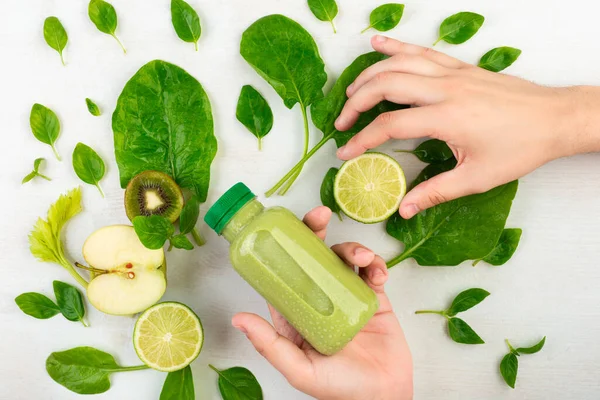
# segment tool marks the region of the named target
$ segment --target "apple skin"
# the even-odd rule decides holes
[[[83,246],[83,255],[87,263],[93,268],[106,271],[106,273],[95,274],[87,289],[88,299],[93,306],[104,313],[114,315],[132,315],[145,310],[159,301],[166,289],[166,259],[163,249],[153,250],[145,248],[138,238],[133,227],[126,225],[113,225],[99,229],[90,235]]]

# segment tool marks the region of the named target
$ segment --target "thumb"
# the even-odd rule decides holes
[[[480,192],[479,187],[476,183],[476,179],[474,175],[469,173],[471,171],[463,165],[462,165],[450,171],[445,172],[419,184],[408,193],[403,199],[399,209],[401,216],[405,219],[409,219],[422,211],[432,207],[461,197]]]

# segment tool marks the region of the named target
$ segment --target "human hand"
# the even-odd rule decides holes
[[[349,129],[356,121],[360,113],[368,110],[383,100],[417,106],[412,108],[382,114],[338,151],[338,157],[344,160],[353,158],[391,139],[434,138],[447,142],[458,162],[454,170],[441,174],[417,186],[405,196],[400,207],[400,214],[407,219],[432,206],[466,195],[483,192],[521,177],[553,159],[588,151],[600,151],[599,123],[600,97],[597,89],[583,87],[563,88],[543,87],[518,78],[485,70],[431,49],[405,43],[381,36],[372,38],[372,48],[391,57],[366,69],[347,90],[348,99],[336,123],[336,128],[341,131]]]
[[[367,324],[344,349],[332,356],[324,356],[311,347],[278,312],[269,306],[274,327],[258,315],[246,313],[239,313],[233,317],[232,324],[246,335],[258,352],[262,355],[297,389],[321,400],[339,399],[348,400],[385,400],[389,399],[400,400],[412,399],[413,388],[412,373],[412,358],[402,330],[383,288],[388,276],[387,268],[383,259],[358,243],[344,243],[333,246],[332,250],[350,266],[360,267],[360,275],[376,294],[380,305],[377,312]],[[325,238],[327,226],[332,214],[327,207],[319,207],[306,214],[304,221],[321,239]]]

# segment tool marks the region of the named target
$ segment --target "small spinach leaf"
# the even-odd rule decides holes
[[[262,151],[262,138],[266,136],[271,130],[273,125],[273,113],[266,99],[253,87],[249,85],[243,86],[238,100],[236,112],[236,117],[258,140],[258,148]]]
[[[510,387],[514,389],[518,370],[518,361],[517,356],[512,352],[505,355],[500,364],[500,370],[501,374],[505,381]]]
[[[479,62],[478,67],[494,72],[499,72],[509,67],[518,59],[522,52],[522,50],[511,47],[499,47],[491,50],[484,55]]]
[[[180,235],[175,235],[170,238],[170,242],[172,246],[179,249],[192,250],[193,250],[194,246],[184,234],[178,234]]]
[[[219,376],[218,384],[223,400],[236,400],[240,399],[249,400],[262,400],[263,396],[262,389],[255,376],[248,369],[241,367],[235,367],[224,370],[220,370],[213,366],[209,365]]]
[[[78,289],[73,286],[63,282],[57,281],[53,281],[53,287],[58,306],[63,316],[70,321],[80,321],[83,325],[87,327],[87,325],[84,319],[85,311],[82,296]]]
[[[55,113],[50,109],[40,104],[35,103],[33,106],[30,115],[30,126],[36,139],[43,143],[50,145],[57,159],[61,162],[61,159],[55,147],[55,143],[60,133],[60,123]]]
[[[517,353],[522,354],[534,354],[540,351],[544,347],[546,338],[545,336],[541,341],[534,345],[530,347],[520,347],[515,350]]]
[[[184,205],[179,218],[179,226],[181,234],[187,234],[193,231],[196,225],[199,215],[199,211],[200,203],[196,196],[192,196]]]
[[[39,177],[49,181],[52,179],[40,173],[39,170],[41,163],[46,160],[43,158],[37,158],[34,162],[34,166],[33,171],[23,178],[22,183],[23,184],[28,182],[35,178],[35,177]]]
[[[159,400],[195,400],[195,395],[193,377],[191,368],[189,365],[181,370],[170,372],[167,376],[162,389]]]
[[[115,8],[109,3],[103,0],[91,0],[88,7],[88,13],[90,20],[94,23],[98,30],[113,37],[117,41],[124,53],[126,53],[126,49],[118,38],[115,33],[118,21]]]
[[[78,177],[84,182],[96,186],[104,198],[103,191],[98,182],[104,177],[105,171],[105,164],[101,157],[90,147],[82,143],[78,143],[75,148],[73,153],[72,160],[74,169]]]
[[[520,240],[522,234],[522,230],[517,228],[510,228],[508,229],[504,229],[497,243],[490,253],[484,257],[473,262],[473,266],[477,265],[480,261],[484,261],[491,265],[498,266],[502,265],[509,261],[517,250]]]
[[[484,344],[485,342],[479,336],[466,322],[459,318],[450,318],[448,321],[448,327],[449,333],[453,341],[463,344]]]
[[[37,319],[48,319],[60,313],[59,307],[50,299],[46,296],[38,293],[28,292],[20,295],[15,298],[16,305],[26,314]]]
[[[172,23],[178,37],[182,40],[189,43],[193,43],[197,52],[198,50],[198,41],[201,35],[201,28],[199,16],[195,10],[184,0],[171,0],[171,11]]]
[[[341,209],[337,203],[334,196],[334,184],[335,178],[338,172],[338,168],[330,168],[326,174],[321,185],[320,194],[321,201],[323,205],[329,208],[332,212],[336,213],[341,221],[342,219],[342,213]]]
[[[68,41],[68,37],[67,33],[59,19],[56,17],[52,16],[45,19],[43,30],[44,36],[45,41],[50,47],[58,52],[63,66],[66,65],[64,60],[63,53]]]
[[[150,216],[138,216],[134,218],[132,222],[139,239],[146,248],[155,250],[162,248],[166,241],[173,236],[174,231],[174,227],[168,219],[158,215],[154,215]]]
[[[470,12],[460,12],[445,19],[442,23],[439,29],[439,36],[437,40],[433,45],[434,46],[442,40],[451,44],[461,44],[465,42],[475,35],[484,23],[485,19],[482,15]]]
[[[396,152],[405,153],[410,153],[416,156],[420,161],[431,164],[438,164],[448,160],[454,157],[454,154],[447,144],[443,141],[435,139],[431,139],[421,143],[414,151],[404,150],[396,150]]]
[[[402,17],[405,6],[403,4],[389,3],[390,4],[385,4],[378,7],[373,10],[370,15],[370,25],[361,32],[362,34],[371,28],[373,28],[379,31],[389,31],[398,25]]]
[[[478,288],[472,288],[464,291],[457,295],[453,301],[450,307],[446,312],[446,315],[452,317],[461,312],[463,312],[473,307],[478,304],[491,294],[485,290]]]
[[[95,102],[88,98],[86,98],[86,104],[89,112],[94,116],[100,116],[101,114],[101,112],[99,108]]]
[[[335,0],[308,0],[308,5],[311,11],[318,20],[326,22],[330,22],[333,29],[334,34],[337,33],[335,25],[333,21],[338,13],[338,8],[337,4]]]

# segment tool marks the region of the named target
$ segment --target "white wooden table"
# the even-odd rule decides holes
[[[95,148],[108,163],[108,173],[102,183],[108,198],[102,199],[94,187],[83,186],[85,211],[68,225],[66,239],[69,256],[79,260],[82,242],[93,230],[109,224],[127,223],[112,144],[111,114],[125,82],[146,62],[161,58],[183,67],[200,81],[211,98],[220,150],[213,166],[209,205],[234,182],[244,181],[260,194],[272,185],[300,156],[302,139],[300,110],[287,110],[275,92],[238,55],[241,32],[260,16],[280,12],[301,22],[316,38],[331,81],[359,54],[369,51],[369,35],[358,35],[378,1],[339,0],[338,34],[333,36],[330,25],[314,19],[303,0],[190,0],[201,13],[203,32],[198,53],[177,38],[171,25],[168,0],[112,0],[119,16],[118,34],[129,50],[125,57],[111,37],[99,33],[88,19],[86,0],[3,0],[0,30],[0,126],[2,142],[0,149],[1,204],[0,267],[4,272],[0,295],[0,399],[74,399],[79,397],[50,380],[43,366],[48,353],[87,344],[112,353],[125,366],[139,363],[130,341],[135,319],[107,316],[89,307],[90,329],[58,317],[43,322],[21,314],[13,299],[22,292],[35,291],[51,294],[52,279],[73,281],[59,266],[37,262],[28,251],[27,235],[38,216],[44,216],[49,205],[62,193],[80,183],[72,169],[69,156],[79,140]],[[415,399],[595,399],[600,394],[600,183],[600,155],[590,155],[554,162],[523,179],[508,224],[525,229],[520,249],[510,263],[502,267],[419,268],[410,260],[392,270],[387,289],[415,356]],[[547,85],[600,84],[597,3],[584,0],[475,1],[408,0],[402,23],[389,35],[426,46],[434,41],[439,23],[454,12],[471,10],[488,17],[479,34],[462,46],[439,45],[440,50],[473,63],[490,48],[503,45],[520,47],[524,55],[508,72]],[[201,227],[210,242],[200,250],[169,253],[169,287],[164,299],[181,301],[194,308],[203,321],[206,337],[203,352],[193,365],[197,399],[219,399],[216,374],[206,367],[209,362],[223,368],[242,364],[253,371],[262,385],[266,399],[307,399],[292,388],[229,323],[238,310],[268,315],[264,301],[229,267],[226,242]],[[445,333],[443,320],[434,316],[414,316],[416,308],[444,307],[460,290],[481,286],[493,294],[483,303],[463,316],[487,342],[481,347],[454,344]],[[264,93],[275,112],[275,125],[260,154],[254,138],[235,119],[235,107],[240,87],[250,83]],[[267,200],[268,205],[281,204],[301,215],[319,202],[318,187],[327,168],[338,165],[331,142],[308,165],[292,191],[286,197]],[[347,220],[332,223],[328,243],[360,239],[388,259],[402,249],[399,244],[385,235],[382,225],[365,226]],[[114,375],[112,389],[97,399],[157,399],[165,374],[152,371]],[[34,140],[28,125],[30,107],[37,101],[57,111],[63,127],[57,146],[65,161],[57,163],[48,147]],[[498,364],[506,350],[504,338],[526,345],[548,336],[546,347],[538,355],[522,357],[516,391],[507,388],[498,372]],[[42,22],[49,15],[59,16],[71,37],[66,52],[67,68],[62,68],[57,54],[42,41]],[[38,181],[23,186],[19,183],[37,157],[45,157],[52,182]],[[86,96],[96,100],[105,113],[99,118],[90,117],[84,104]],[[407,155],[401,159],[409,178],[416,176],[422,165]],[[386,144],[383,150],[414,147],[414,142]],[[313,128],[314,140],[321,135]]]

